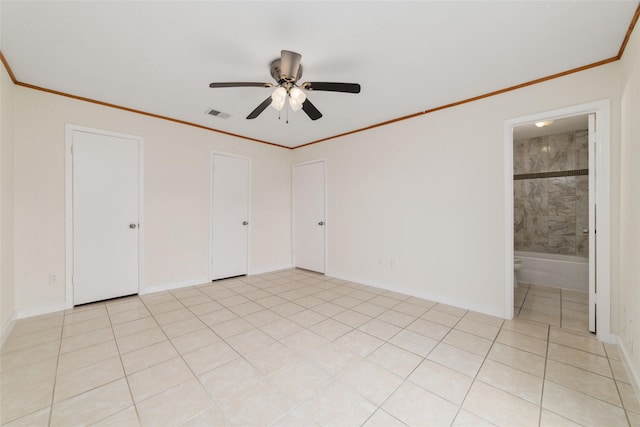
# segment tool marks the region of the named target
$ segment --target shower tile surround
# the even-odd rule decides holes
[[[514,141],[514,250],[588,257],[588,235],[583,233],[582,229],[588,229],[588,130],[580,130],[570,132]]]

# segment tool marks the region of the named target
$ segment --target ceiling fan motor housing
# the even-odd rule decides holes
[[[277,58],[271,62],[270,69],[270,73],[272,77],[275,81],[279,83],[283,81],[290,83],[294,83],[301,78],[303,69],[301,64],[298,68],[298,72],[296,77],[294,78],[282,74],[281,65],[281,59]]]

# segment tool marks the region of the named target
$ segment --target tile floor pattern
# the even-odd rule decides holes
[[[265,425],[284,426],[450,426],[487,425],[510,426],[640,426],[640,404],[635,397],[616,346],[603,344],[587,334],[520,318],[511,321],[299,270],[284,271],[226,280],[193,287],[87,305],[66,311],[18,321],[1,350],[1,424],[9,426],[172,426]],[[533,296],[538,290],[534,288],[526,289]]]
[[[588,294],[580,292],[545,286],[533,285],[525,283],[520,283],[514,291],[514,315],[520,318],[548,324],[554,326],[581,332],[588,331],[589,312],[588,303]]]

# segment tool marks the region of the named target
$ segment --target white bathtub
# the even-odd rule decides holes
[[[515,251],[515,257],[522,259],[522,267],[516,274],[518,281],[533,284],[549,286],[573,290],[583,292],[588,292],[589,276],[589,269],[588,258],[573,256],[538,253]]]

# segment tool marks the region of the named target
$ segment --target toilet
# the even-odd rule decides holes
[[[514,258],[514,288],[517,288],[518,286],[517,274],[516,274],[518,270],[520,270],[522,266],[522,260],[518,258]]]

